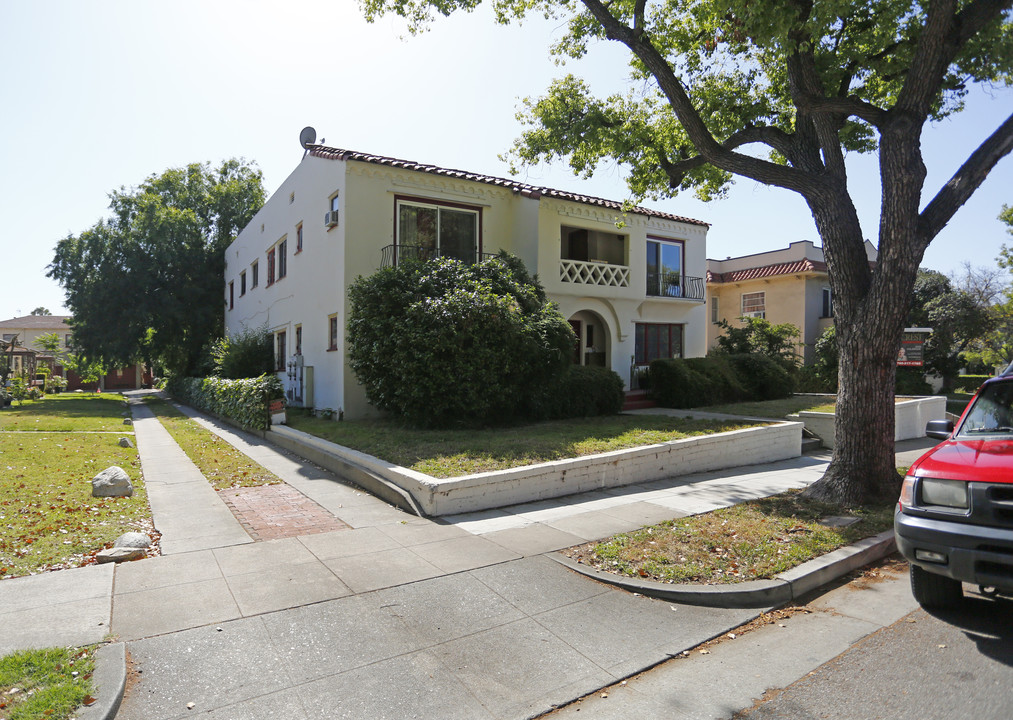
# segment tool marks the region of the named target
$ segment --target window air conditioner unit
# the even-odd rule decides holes
[[[338,225],[339,212],[336,210],[326,212],[325,217],[325,225],[329,227],[333,227]]]

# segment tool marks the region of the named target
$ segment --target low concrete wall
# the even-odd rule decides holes
[[[895,441],[925,437],[925,426],[929,420],[946,418],[946,398],[942,396],[930,396],[899,400],[895,405]],[[825,447],[833,449],[834,445],[834,434],[835,414],[801,410],[796,417],[805,424],[806,429],[821,439]]]
[[[507,470],[440,479],[397,466],[284,426],[275,426],[267,434],[267,438],[319,464],[368,490],[380,489],[388,493],[387,500],[425,515],[444,515],[477,511],[597,489],[627,485],[711,470],[775,461],[799,456],[801,452],[802,423],[782,422],[775,424],[680,440],[636,448],[515,468]]]

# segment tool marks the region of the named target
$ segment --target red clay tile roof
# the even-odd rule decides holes
[[[464,171],[451,169],[410,161],[318,145],[313,145],[308,147],[310,155],[326,159],[339,160],[350,160],[375,164],[499,186],[520,194],[525,197],[537,199],[543,196],[602,207],[621,212],[623,211],[623,203],[585,195],[530,185],[513,180]],[[638,214],[707,227],[709,223],[698,220],[641,207],[634,207],[630,211]]]
[[[776,264],[755,268],[751,268],[723,273],[714,273],[709,270],[707,272],[707,282],[720,283],[737,282],[775,276],[808,273],[827,273],[826,263],[804,259],[798,261]]]
[[[50,315],[45,315],[37,316],[29,315],[8,320],[0,321],[0,328],[23,329],[45,329],[49,330],[64,329],[69,329],[69,325],[64,322],[70,320],[72,316]]]

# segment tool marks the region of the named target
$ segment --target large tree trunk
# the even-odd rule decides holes
[[[885,252],[881,252],[874,272],[870,269],[856,212],[847,194],[839,192],[832,196],[810,199],[810,205],[824,244],[834,298],[839,361],[834,454],[825,476],[805,490],[807,496],[845,506],[894,499],[898,496],[901,478],[896,471],[894,456],[894,394],[897,354],[914,280],[921,255],[911,256],[910,237],[892,236]],[[906,240],[909,246],[903,254],[895,252]],[[894,232],[907,233],[901,226]]]

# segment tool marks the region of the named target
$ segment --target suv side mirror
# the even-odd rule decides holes
[[[925,433],[927,437],[942,440],[948,439],[954,430],[954,423],[950,420],[932,420],[927,423]]]

